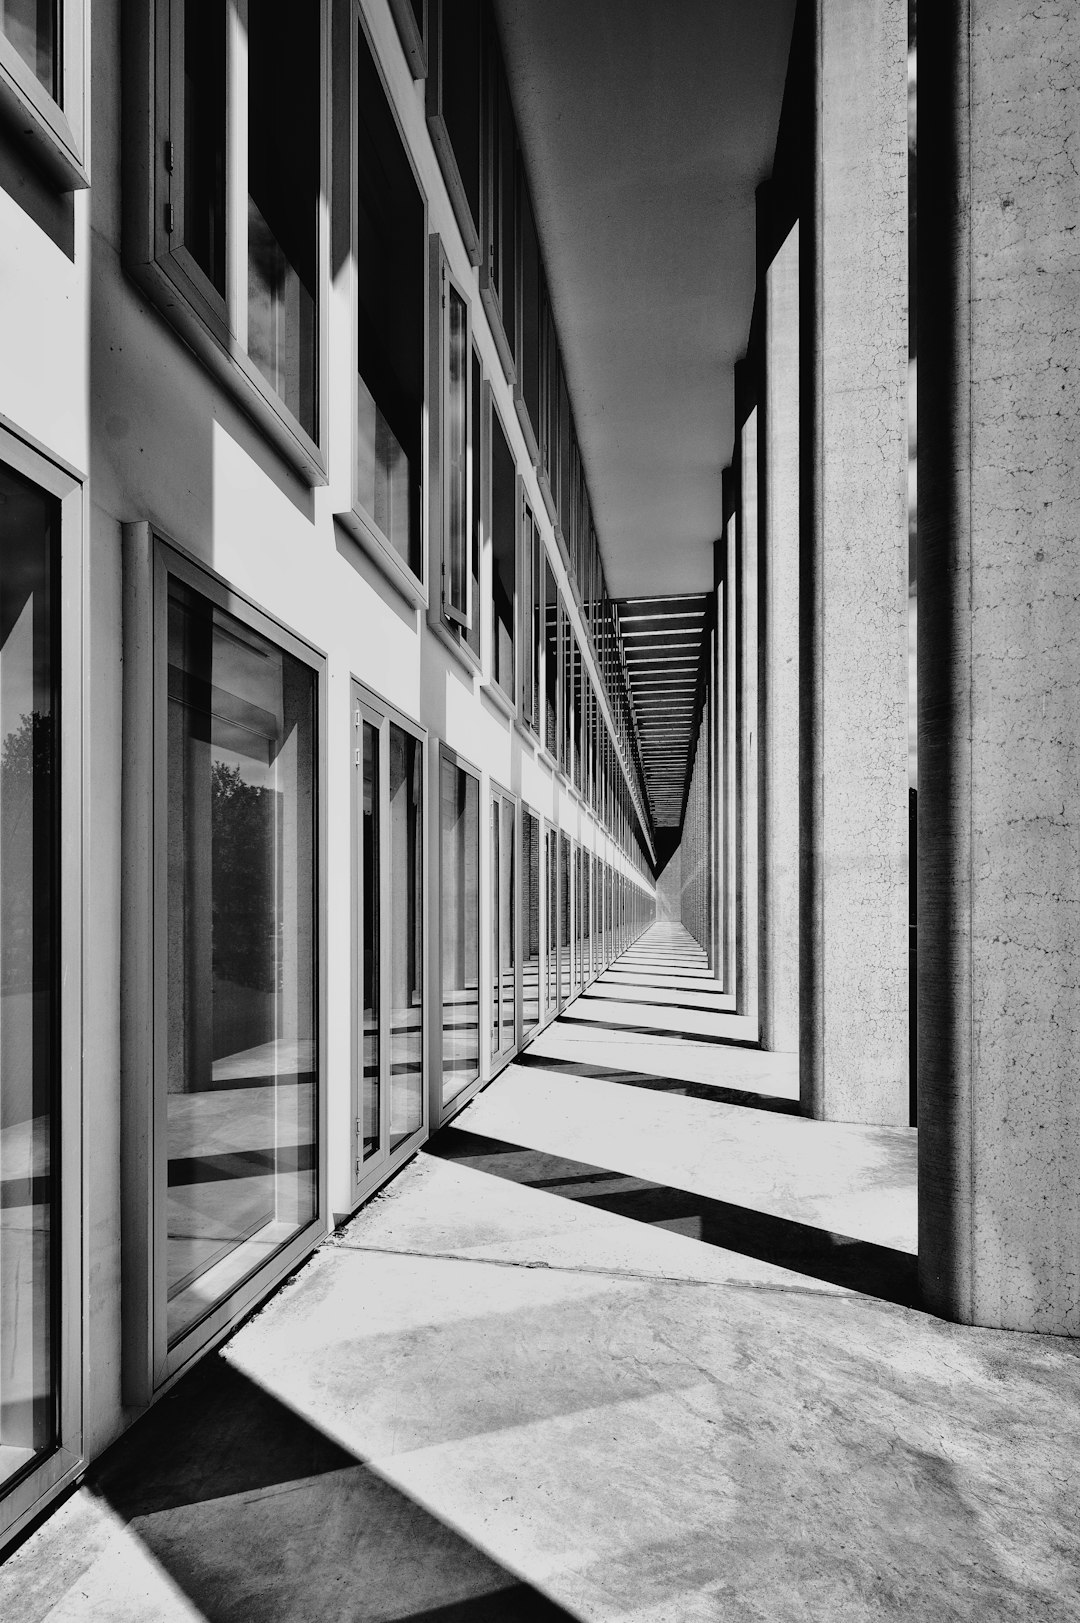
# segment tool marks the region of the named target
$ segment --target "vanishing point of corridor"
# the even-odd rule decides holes
[[[0,1568],[0,1613],[8,1623],[93,1619],[142,1623],[366,1620],[697,1619],[1069,1619],[1080,1615],[1072,1583],[1080,1536],[1066,1485],[1080,1441],[1076,1346],[1064,1340],[952,1327],[915,1306],[915,1131],[813,1123],[798,1114],[795,1058],[756,1050],[683,926],[657,923],[241,1328],[93,1466],[80,1490]]]

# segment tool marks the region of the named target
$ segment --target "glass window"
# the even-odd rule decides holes
[[[370,721],[363,720],[362,770],[363,774],[361,820],[362,1017],[363,1027],[361,1128],[363,1161],[378,1153],[381,1146],[381,964],[380,761],[379,731]]]
[[[0,0],[0,29],[37,80],[54,100],[60,100],[59,67],[59,0]]]
[[[469,408],[470,352],[468,305],[441,263],[443,324],[443,429],[442,436],[443,604],[446,617],[468,627],[472,616],[470,554],[470,481]]]
[[[166,1256],[169,1342],[173,1343],[317,1216],[317,1114],[315,674],[311,668],[176,578],[169,583],[166,783],[167,1161]]]
[[[479,779],[444,752],[441,763],[440,805],[441,933],[443,1064],[442,1094],[444,1105],[479,1075],[479,993],[480,977],[479,954]]]
[[[59,1159],[57,1084],[58,958],[56,932],[59,799],[57,734],[59,501],[0,464],[0,1144],[4,1197],[0,1213],[0,1487],[57,1442]]]
[[[389,1049],[390,1149],[391,1153],[423,1123],[423,781],[423,751],[420,739],[392,722],[389,727],[389,857],[391,896],[387,966],[390,977],[390,1040]]]
[[[559,945],[559,1002],[563,1005],[570,999],[571,990],[571,848],[567,834],[560,834],[559,910],[560,916]]]
[[[491,544],[492,578],[492,674],[494,679],[512,700],[515,696],[514,657],[514,628],[516,593],[516,534],[517,522],[516,471],[513,456],[497,414],[493,409],[491,441]]]
[[[319,10],[315,5],[297,9],[289,0],[259,0],[247,10],[248,89],[248,222],[247,351],[251,360],[313,440],[316,435],[317,278],[318,268],[317,217],[320,186],[320,129]]]
[[[547,891],[547,947],[546,1004],[549,1011],[554,1010],[559,1001],[558,958],[559,928],[559,873],[558,836],[556,830],[548,829],[546,837],[545,871]]]
[[[543,674],[545,719],[544,724],[544,741],[547,752],[553,759],[557,758],[559,749],[558,696],[560,670],[559,653],[559,602],[554,576],[545,553],[543,564]]]
[[[391,547],[417,578],[421,576],[421,436],[423,412],[425,208],[373,58],[361,32],[357,55],[358,136],[357,165],[357,377],[356,500]]]
[[[538,1024],[540,1016],[540,981],[541,975],[540,952],[541,899],[540,886],[540,826],[538,818],[524,808],[522,824],[522,854],[521,871],[522,893],[521,911],[522,921],[522,1025],[526,1032]]]
[[[520,332],[518,346],[518,367],[522,399],[538,443],[540,434],[541,307],[541,264],[539,244],[533,209],[523,170],[519,174],[519,205],[521,256],[520,277]]]
[[[225,206],[227,73],[226,58],[226,0],[187,0],[184,9],[183,213],[182,224],[184,246],[223,300],[226,294],[226,235]]]
[[[540,674],[543,655],[542,590],[541,561],[542,545],[538,528],[528,502],[523,499],[522,510],[521,611],[522,648],[521,669],[521,717],[534,732],[539,732]]]
[[[492,905],[492,1053],[500,1054],[510,1047],[515,1039],[516,995],[516,893],[514,803],[500,793],[492,795],[491,815]]]
[[[429,124],[467,251],[476,263],[479,259],[482,103],[482,0],[438,0],[432,7],[436,62],[428,81],[427,105]]]

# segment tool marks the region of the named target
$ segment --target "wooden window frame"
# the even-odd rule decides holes
[[[327,1232],[326,817],[326,656],[146,521],[123,525],[124,694],[124,779],[122,833],[125,885],[122,924],[122,1103],[125,1132],[122,1160],[122,1391],[125,1404],[142,1408],[169,1388],[191,1362],[221,1339],[317,1245]],[[176,578],[305,664],[316,677],[314,788],[316,800],[314,885],[318,1067],[316,1114],[318,1143],[315,1216],[271,1258],[241,1281],[170,1348],[166,1324],[164,1237],[164,1184],[159,1171],[165,1150],[163,1102],[166,1096],[165,1007],[166,857],[167,596],[169,577]]]

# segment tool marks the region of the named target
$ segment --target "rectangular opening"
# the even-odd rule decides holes
[[[479,778],[444,751],[441,760],[440,807],[440,894],[443,1060],[442,1100],[445,1105],[479,1075],[480,1010],[479,915],[479,869],[480,857]]]
[[[512,700],[515,696],[514,626],[516,598],[517,515],[515,462],[498,414],[493,409],[491,441],[491,561],[492,583],[492,677]]]
[[[251,626],[175,577],[169,583],[164,805],[165,818],[166,910],[162,921],[166,976],[165,1099],[167,1340],[173,1345],[318,1215],[317,1152],[316,673]]]
[[[369,48],[361,31],[357,55],[358,138],[356,215],[357,353],[356,498],[385,540],[418,579],[422,576],[421,535],[425,229],[424,204]]]

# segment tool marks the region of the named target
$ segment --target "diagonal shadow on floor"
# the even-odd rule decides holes
[[[915,1256],[866,1241],[542,1151],[449,1126],[441,1129],[424,1148],[426,1153],[636,1221],[687,1235],[704,1243],[903,1306],[918,1306],[917,1265]]]
[[[500,1565],[218,1354],[209,1355],[101,1457],[86,1478],[86,1489],[108,1503],[209,1623],[296,1623],[391,1619],[398,1623],[573,1623],[573,1616]]]
[[[760,1050],[760,1042],[750,1040],[704,1033],[694,1030],[680,1029],[649,1025],[640,1025],[611,1020],[603,1020],[566,1013],[559,1015],[559,1024],[582,1026],[610,1032],[620,1035],[638,1035],[674,1039],[686,1044],[705,1044],[737,1048]]]
[[[528,1051],[518,1055],[512,1062],[514,1066],[568,1074],[666,1094],[796,1116],[801,1116],[801,1107],[798,1101],[751,1091],[667,1077],[653,1073],[645,1073],[587,1063],[583,1061],[546,1057],[541,1053]]]

